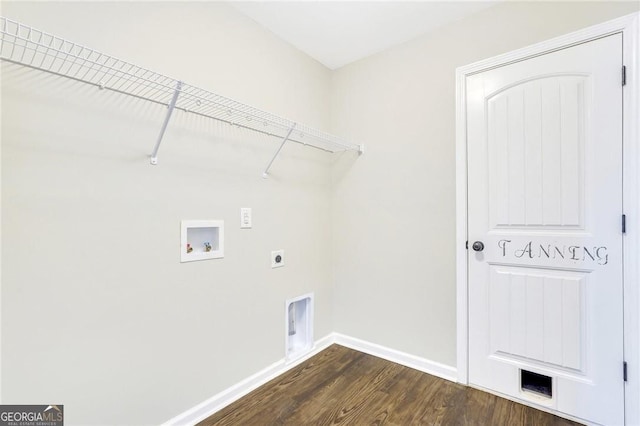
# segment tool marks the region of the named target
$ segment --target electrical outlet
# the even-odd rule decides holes
[[[241,215],[241,228],[243,229],[252,228],[252,213],[251,208],[242,208],[240,209]]]
[[[276,268],[284,266],[285,262],[284,257],[284,250],[277,250],[271,252],[271,264],[272,268]]]

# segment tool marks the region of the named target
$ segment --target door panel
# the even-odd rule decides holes
[[[516,360],[532,360],[549,369],[561,369],[568,373],[579,372],[584,373],[584,361],[586,337],[586,322],[584,318],[587,283],[587,275],[581,272],[559,271],[548,271],[532,268],[525,269],[492,265],[489,287],[489,330],[492,353]]]
[[[546,77],[518,84],[489,97],[487,122],[488,140],[488,164],[491,202],[490,211],[492,227],[538,227],[552,225],[582,227],[584,186],[582,176],[584,161],[582,154],[584,150],[585,102],[584,87],[586,76],[546,76]]]
[[[467,77],[468,225],[470,242],[483,241],[484,251],[469,251],[469,382],[474,385],[600,424],[624,424],[622,289],[622,236],[620,228],[622,209],[622,88],[620,82],[622,39],[620,33]],[[521,370],[551,377],[551,397],[522,388]]]

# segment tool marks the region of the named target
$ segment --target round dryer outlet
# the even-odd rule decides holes
[[[285,263],[284,258],[284,250],[277,250],[271,252],[271,266],[272,268],[276,268],[284,266]]]

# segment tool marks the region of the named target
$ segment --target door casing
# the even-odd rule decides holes
[[[456,72],[456,246],[457,362],[458,382],[468,385],[468,252],[466,245],[468,239],[467,224],[467,153],[465,81],[467,76],[569,47],[616,33],[623,34],[623,63],[626,67],[626,84],[623,89],[623,207],[627,225],[623,240],[624,354],[628,367],[628,379],[625,385],[625,422],[629,425],[640,424],[640,260],[640,23],[640,12],[622,17],[537,44],[458,68]],[[620,376],[622,381],[622,365],[620,365]]]

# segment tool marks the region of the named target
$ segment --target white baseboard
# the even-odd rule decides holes
[[[329,334],[315,342],[313,349],[311,351],[292,362],[282,359],[247,378],[190,409],[167,421],[163,426],[194,425],[259,387],[296,366],[330,346],[333,342],[333,335]]]
[[[362,352],[411,368],[415,369],[446,380],[457,382],[457,369],[453,367],[403,352],[393,349],[338,333],[333,333],[334,343]]]
[[[377,357],[442,378],[451,381],[457,381],[457,369],[446,365],[369,342],[338,333],[332,333],[315,342],[313,349],[308,353],[292,362],[282,359],[203,402],[166,422],[162,426],[173,426],[194,425],[271,380],[291,369],[335,343]]]

